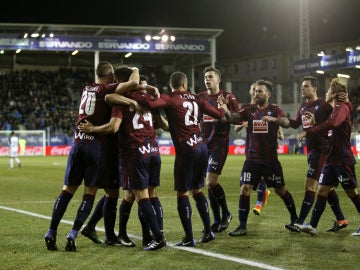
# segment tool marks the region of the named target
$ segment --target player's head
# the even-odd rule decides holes
[[[116,81],[120,83],[123,82],[125,82],[129,80],[130,76],[132,73],[132,69],[129,67],[125,65],[117,68],[116,69],[114,72]]]
[[[170,77],[170,86],[172,89],[172,91],[183,88],[186,92],[187,90],[188,82],[186,74],[182,72],[179,71],[175,71],[177,72],[172,73]]]
[[[206,88],[210,90],[215,89],[219,89],[219,85],[221,80],[221,73],[219,70],[212,66],[207,66],[209,67],[205,67],[204,72],[204,82],[206,86]]]
[[[110,83],[114,81],[114,70],[112,64],[109,63],[109,62],[103,61],[105,62],[100,62],[97,66],[96,70],[96,74],[100,81],[104,82],[105,83]]]
[[[329,89],[328,90],[326,94],[326,101],[329,102],[335,100],[337,100],[337,95],[340,93],[344,93],[348,94],[347,87],[342,83],[341,83],[340,79],[336,78],[334,78],[330,83]]]
[[[140,75],[140,84],[147,84],[148,82],[148,77],[144,75]]]
[[[10,136],[15,136],[15,132],[13,131],[12,130]]]
[[[302,80],[301,89],[301,93],[304,98],[310,98],[316,96],[317,98],[317,91],[319,86],[319,82],[318,78],[311,76],[305,76]]]
[[[254,83],[256,82],[252,83],[249,90],[250,100],[251,103],[254,103],[254,99],[255,93],[256,83]]]
[[[272,89],[272,83],[269,81],[263,80],[259,80],[257,81],[256,81],[254,98],[254,102],[258,105],[263,105],[268,102],[269,99],[271,95]]]

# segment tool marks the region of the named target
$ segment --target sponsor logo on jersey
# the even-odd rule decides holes
[[[264,121],[260,120],[253,120],[253,133],[268,133],[268,123]]]

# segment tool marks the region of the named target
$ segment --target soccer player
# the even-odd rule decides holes
[[[204,113],[201,119],[201,127],[208,149],[208,161],[206,178],[206,182],[208,189],[208,195],[214,218],[214,222],[211,227],[213,232],[220,232],[227,229],[232,218],[232,216],[228,208],[224,189],[218,181],[219,176],[221,173],[227,157],[229,145],[230,122],[219,119],[216,119]],[[231,112],[239,111],[238,103],[236,98],[233,94],[220,89],[221,74],[219,70],[214,67],[210,66],[204,69],[204,82],[207,90],[199,94],[200,98],[207,102],[212,106],[216,108],[218,107],[217,98],[221,96],[228,100],[227,106]]]
[[[192,208],[188,197],[191,191],[204,226],[203,235],[199,242],[203,243],[211,241],[216,238],[211,229],[210,218],[207,200],[201,189],[203,187],[208,155],[207,147],[199,127],[201,114],[203,112],[215,118],[224,118],[224,110],[215,108],[206,101],[187,91],[188,87],[188,83],[187,76],[183,73],[178,71],[171,74],[170,79],[170,86],[173,92],[163,94],[157,99],[148,99],[138,100],[139,104],[151,108],[149,109],[161,108],[165,111],[169,125],[169,130],[175,147],[174,182],[175,189],[177,192],[177,207],[179,215],[185,233],[185,237],[175,245],[180,246],[195,246],[195,241],[193,235],[191,215],[192,217]]]
[[[163,216],[162,207],[159,199],[156,194],[156,187],[160,185],[160,177],[161,159],[157,143],[155,139],[155,130],[154,121],[159,124],[160,116],[158,110],[139,112],[128,106],[121,106],[123,115],[123,123],[120,129],[121,147],[121,155],[127,159],[122,158],[122,167],[125,172],[123,176],[126,183],[128,201],[122,203],[120,207],[119,242],[124,241],[128,242],[128,237],[126,233],[126,222],[123,221],[125,215],[124,210],[129,214],[133,200],[131,195],[134,194],[138,205],[138,211],[143,230],[143,236],[147,237],[148,239],[143,239],[143,244],[148,244],[144,249],[147,250],[157,250],[167,245],[163,235]],[[136,101],[140,97],[148,99],[153,96],[146,91],[149,87],[146,82],[142,81],[140,85],[141,91],[126,93],[126,96]],[[115,71],[116,78],[121,81],[123,77],[128,77],[130,72],[129,68],[123,67]],[[109,95],[105,98],[112,104],[118,103],[118,95]],[[153,238],[149,244],[148,242],[150,236],[149,227],[153,234]],[[166,122],[161,127],[166,129]],[[127,211],[123,208],[130,206]]]
[[[257,191],[257,201],[255,206],[252,210],[255,215],[258,216],[261,214],[262,208],[266,205],[268,196],[269,196],[271,192],[267,188],[265,180],[261,177],[257,186],[253,186],[253,189]],[[245,121],[239,125],[235,125],[235,131],[239,132],[242,128],[246,128],[246,147],[248,147],[249,137],[248,123],[249,122]],[[241,109],[255,103],[254,99],[255,93],[255,89],[256,83],[252,83],[249,91],[250,99],[250,104],[242,105]],[[280,140],[284,139],[284,135],[281,126],[279,126],[278,137]]]
[[[355,171],[355,159],[351,147],[351,120],[350,115],[351,109],[351,105],[339,100],[339,93],[348,93],[346,86],[341,83],[338,78],[332,80],[326,95],[326,100],[333,108],[331,115],[326,121],[320,124],[316,125],[316,117],[310,112],[305,113],[307,118],[312,127],[304,131],[298,136],[298,140],[305,138],[310,138],[322,132],[329,132],[330,136],[330,145],[324,166],[321,171],[317,196],[310,222],[306,224],[297,224],[298,228],[302,231],[308,233],[313,236],[317,234],[317,225],[324,210],[325,210],[327,198],[332,189],[340,183],[347,195],[351,200],[360,215],[360,196],[357,189],[357,181]],[[353,235],[358,235],[360,231],[356,231]]]
[[[109,122],[111,118],[111,108],[105,102],[105,95],[111,93],[122,93],[137,86],[139,79],[138,69],[134,68],[131,80],[128,82],[120,84],[113,84],[114,78],[114,71],[112,65],[107,62],[102,62],[97,65],[96,71],[98,82],[84,87],[79,107],[79,112],[77,122],[77,127],[74,133],[73,143],[69,155],[64,180],[64,185],[60,194],[56,200],[54,205],[50,227],[45,235],[45,243],[48,250],[57,250],[56,238],[57,232],[57,228],[62,218],[71,199],[83,180],[85,185],[83,199],[80,205],[72,228],[67,236],[66,251],[76,251],[75,240],[81,227],[87,218],[91,211],[101,177],[103,166],[105,145],[107,141],[106,135],[102,134],[87,134],[82,132],[78,129],[78,125],[82,122],[89,121],[95,125],[101,126]]]
[[[128,177],[124,177],[122,183],[122,188],[125,192],[125,195],[123,199],[119,208],[119,231],[118,238],[122,245],[129,247],[136,246],[130,239],[127,234],[127,225],[131,210],[133,204],[135,200],[135,194],[130,185]],[[156,192],[156,186],[152,186],[152,179],[150,179],[148,191],[149,191],[149,196],[152,203],[159,219],[160,230],[163,231],[162,212],[162,207]],[[148,224],[144,220],[143,216],[139,210],[138,213],[139,218],[142,228],[142,243],[144,247],[148,246],[153,239]],[[148,91],[152,93],[156,96],[159,96],[158,89],[148,84],[148,78],[144,75],[140,75],[140,82],[139,84],[143,91]],[[168,130],[167,121],[160,117],[157,111],[154,115],[155,117],[154,122],[155,126],[160,123],[161,128]]]
[[[328,131],[323,131],[325,132],[317,133],[310,137],[306,137],[308,169],[305,181],[305,193],[298,219],[295,224],[302,224],[310,211],[315,199],[316,189],[317,189],[320,173],[325,161],[329,146]],[[299,107],[295,119],[289,119],[290,123],[290,127],[297,129],[302,125],[304,131],[312,127],[306,115],[309,112],[314,114],[316,124],[320,124],[327,120],[332,110],[332,106],[325,101],[325,100],[318,97],[317,92],[319,86],[319,82],[317,78],[312,76],[307,76],[303,78],[301,88],[301,93],[305,100]],[[334,188],[331,188],[327,198],[328,202],[337,218],[332,228],[327,231],[335,232],[346,227],[348,223],[343,214],[340,208],[339,199]],[[288,230],[298,232],[298,227],[293,224],[287,224],[286,227]]]
[[[282,167],[278,159],[277,149],[278,147],[278,130],[280,125],[285,128],[289,128],[289,122],[282,108],[274,104],[269,103],[269,99],[272,91],[272,86],[271,82],[259,79],[256,83],[254,100],[256,104],[243,108],[240,112],[232,113],[227,110],[226,117],[230,122],[237,123],[241,121],[248,121],[249,129],[248,140],[248,144],[246,148],[246,157],[241,174],[240,183],[240,194],[238,211],[240,224],[234,231],[229,232],[229,236],[243,236],[247,234],[247,222],[250,205],[250,195],[253,187],[263,176],[268,187],[274,187],[275,193],[279,195],[285,204],[290,214],[291,224],[297,219],[296,208],[292,196],[285,186]],[[219,101],[226,110],[226,100]]]
[[[12,131],[9,138],[9,158],[10,169],[13,169],[14,165],[14,160],[17,164],[19,169],[20,167],[21,169],[21,163],[19,158],[18,157],[19,144],[19,140],[14,131]]]

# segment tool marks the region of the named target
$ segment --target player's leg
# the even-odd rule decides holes
[[[72,198],[77,188],[77,186],[73,186],[67,187],[64,186],[63,190],[61,192],[55,201],[54,206],[52,212],[52,216],[49,229],[45,235],[45,243],[48,250],[57,250],[56,239],[58,226],[67,208],[68,204]]]
[[[86,226],[81,230],[81,234],[93,241],[93,242],[97,244],[104,243],[104,241],[100,239],[99,238],[95,229],[97,224],[103,217],[103,209],[106,196],[104,195],[97,203],[95,208]]]

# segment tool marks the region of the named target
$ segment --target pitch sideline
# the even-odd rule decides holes
[[[168,247],[169,247],[185,251],[202,255],[219,259],[233,262],[244,265],[255,267],[262,269],[271,270],[284,270],[284,269],[261,263],[249,260],[222,254],[206,251],[198,248],[192,247],[178,247],[171,243],[168,243]],[[0,209],[19,213],[23,214],[44,219],[51,220],[51,217],[19,209],[9,207],[1,206],[0,204]],[[73,225],[73,221],[66,220],[62,219],[61,222],[62,223]],[[135,238],[140,239],[140,237],[135,235],[131,235]],[[104,232],[104,228],[96,228]]]

